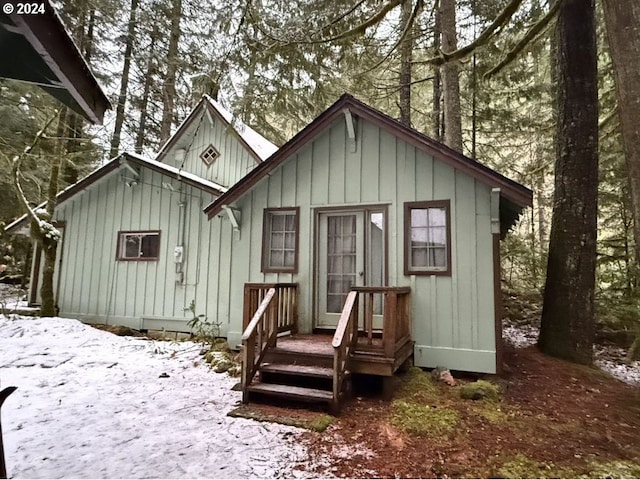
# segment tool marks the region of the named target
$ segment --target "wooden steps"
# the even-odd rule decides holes
[[[328,403],[332,401],[332,392],[324,390],[287,385],[267,383],[257,382],[249,386],[248,391],[254,393],[259,393],[276,397],[307,402],[319,402]]]
[[[248,387],[249,401],[253,402],[270,397],[298,402],[317,403],[327,404],[333,412],[333,385],[333,348],[331,344],[331,337],[321,335],[282,337],[278,339],[277,346],[268,349],[254,379]]]
[[[329,379],[333,379],[333,372],[332,368],[309,365],[287,364],[270,364],[269,363],[261,365],[260,372],[264,375],[265,373],[299,375],[310,377]]]

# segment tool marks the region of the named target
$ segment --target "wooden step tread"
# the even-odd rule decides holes
[[[329,391],[300,387],[276,384],[256,382],[248,387],[249,392],[266,394],[276,396],[304,401],[314,401],[329,402],[333,400],[333,394]]]
[[[333,378],[333,369],[328,367],[323,367],[308,365],[273,363],[265,363],[260,366],[261,372],[284,374],[305,376],[319,378]]]

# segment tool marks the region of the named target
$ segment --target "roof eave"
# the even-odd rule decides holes
[[[102,124],[105,111],[111,107],[110,103],[75,44],[68,34],[57,14],[49,2],[44,0],[45,15],[19,15],[15,13],[8,16],[32,47],[56,76],[77,105],[67,105],[94,123]],[[53,86],[47,90],[58,87]]]

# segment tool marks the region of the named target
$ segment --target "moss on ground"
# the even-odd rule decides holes
[[[459,424],[459,417],[458,412],[450,408],[444,407],[434,407],[429,405],[419,404],[412,401],[396,400],[392,402],[392,423],[398,428],[410,433],[423,436],[436,437],[442,436],[452,431]]]
[[[512,459],[505,462],[498,468],[496,477],[505,478],[608,478],[613,479],[640,478],[640,463],[629,461],[592,462],[585,466],[581,467],[569,467],[558,465],[548,462],[539,462],[531,459],[522,454],[518,454]]]
[[[576,478],[571,470],[556,466],[552,463],[539,462],[531,459],[521,454],[517,454],[513,459],[503,463],[497,472],[497,477],[502,478],[516,478],[520,479],[537,478]]]
[[[517,415],[513,410],[503,407],[500,403],[492,402],[481,402],[473,407],[471,411],[487,420],[490,423],[496,425],[500,425],[512,422]]]
[[[411,367],[408,371],[402,378],[402,382],[399,388],[395,393],[395,398],[402,400],[409,400],[428,403],[441,396],[438,387],[428,374],[418,367]]]
[[[335,418],[329,415],[322,413],[312,414],[308,414],[303,417],[298,417],[270,412],[265,411],[258,406],[243,405],[226,414],[231,417],[237,417],[250,419],[263,422],[276,423],[301,428],[318,432],[324,432],[333,422]]]
[[[463,399],[496,401],[500,400],[501,394],[500,387],[490,382],[483,380],[477,380],[477,381],[464,385],[460,386],[460,395]]]
[[[581,475],[581,478],[609,478],[613,479],[634,478],[640,478],[640,460],[635,462],[627,461],[613,461],[601,463],[591,463],[587,473]]]

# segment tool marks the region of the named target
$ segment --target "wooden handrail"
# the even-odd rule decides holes
[[[358,292],[363,297],[364,309],[362,328],[366,340],[366,344],[359,344],[357,348],[372,352],[380,353],[389,358],[393,358],[397,350],[409,340],[411,335],[410,308],[410,287],[369,286],[352,287],[351,291]],[[382,295],[384,303],[382,329],[374,330],[374,298],[375,294]],[[382,344],[374,343],[374,337],[380,334],[382,335]]]
[[[289,331],[293,333],[297,332],[298,320],[298,283],[246,283],[244,287],[243,326],[245,330],[262,300],[270,288],[275,288],[278,294],[277,319],[278,332],[282,332]]]
[[[333,409],[337,412],[340,407],[340,399],[347,370],[349,358],[357,342],[358,328],[358,292],[352,290],[347,296],[332,342],[332,346],[334,350],[333,375]]]
[[[269,289],[242,335],[242,379],[243,401],[245,404],[248,400],[248,387],[251,383],[260,365],[269,346],[274,345],[276,340],[278,331],[277,326],[277,289],[273,287]]]

